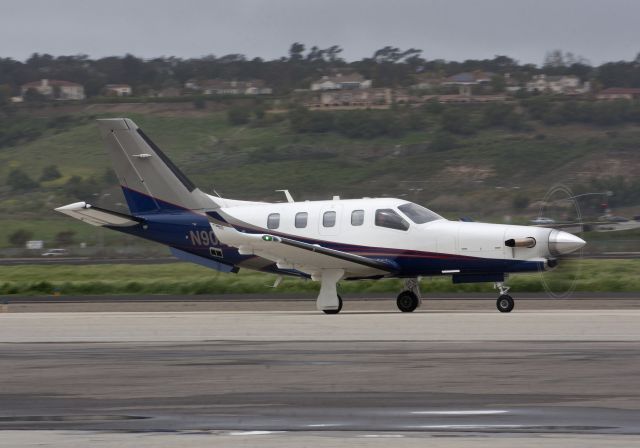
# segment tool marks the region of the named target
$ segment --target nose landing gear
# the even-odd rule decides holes
[[[496,304],[497,308],[500,312],[507,313],[512,311],[514,307],[514,301],[512,297],[507,294],[510,288],[507,286],[505,286],[503,282],[498,282],[493,286],[500,291],[500,295],[497,300]]]

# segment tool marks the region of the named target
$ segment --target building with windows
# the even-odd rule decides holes
[[[442,82],[442,86],[448,87],[457,86],[460,95],[468,96],[472,95],[472,89],[476,86],[486,86],[490,84],[493,77],[496,76],[495,73],[477,70],[472,72],[464,72],[453,75],[447,78]]]
[[[307,105],[311,108],[347,108],[351,109],[364,108],[379,106],[389,106],[392,102],[392,93],[391,89],[385,88],[371,88],[367,89],[339,90],[327,91],[323,91],[312,101]]]
[[[563,94],[567,95],[588,93],[590,90],[590,83],[588,82],[582,83],[579,77],[573,75],[563,76],[548,76],[544,74],[533,75],[532,80],[526,83],[526,90],[530,92],[536,91],[541,92],[557,94]]]
[[[361,75],[357,73],[346,74],[338,73],[332,76],[324,76],[320,79],[313,82],[310,87],[312,91],[343,90],[367,89],[371,88],[372,83]]]
[[[453,75],[445,79],[442,83],[442,85],[447,86],[469,86],[486,84],[490,83],[495,74],[491,72],[477,71],[472,72],[464,72]]]
[[[265,82],[261,80],[235,81],[228,81],[220,79],[210,79],[206,80],[190,80],[185,83],[185,88],[207,95],[269,95],[273,93],[273,89],[265,85]]]
[[[130,85],[124,84],[108,84],[104,87],[103,92],[105,96],[114,96],[123,97],[132,95],[132,89]]]
[[[61,100],[80,100],[85,99],[84,87],[79,84],[67,81],[58,80],[40,79],[42,80],[27,83],[21,86],[21,95],[23,99],[30,90],[50,99]]]
[[[627,88],[611,87],[601,91],[596,95],[596,99],[601,100],[615,100],[620,99],[631,100],[640,98],[640,89],[636,88]]]

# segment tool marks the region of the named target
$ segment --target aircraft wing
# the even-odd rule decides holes
[[[309,243],[289,238],[267,234],[253,234],[238,232],[234,228],[215,225],[213,229],[220,242],[236,247],[241,255],[256,255],[274,261],[280,269],[293,269],[313,275],[317,274],[323,269],[344,269],[346,273],[345,277],[368,277],[383,276],[398,271],[393,262],[370,258]]]
[[[55,210],[62,213],[95,226],[106,226],[127,227],[139,224],[143,220],[132,216],[118,212],[105,209],[83,202],[79,202],[56,208]]]

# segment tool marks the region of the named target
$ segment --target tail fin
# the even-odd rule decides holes
[[[99,119],[98,124],[129,207],[132,213],[140,213],[188,209],[192,210],[213,209],[219,207],[212,198],[197,188],[145,134],[132,120],[124,118],[114,118],[112,119]]]

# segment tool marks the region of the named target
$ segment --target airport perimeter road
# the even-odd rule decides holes
[[[566,311],[524,311],[507,315],[496,312],[422,312],[411,315],[379,312],[348,312],[333,317],[311,312],[95,313],[0,313],[0,446],[174,447],[235,446],[383,446],[478,447],[551,446],[563,447],[640,446],[640,310]]]

